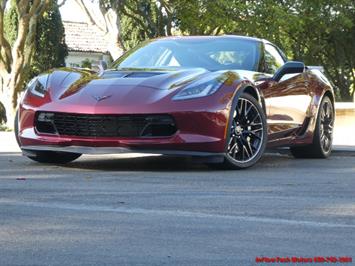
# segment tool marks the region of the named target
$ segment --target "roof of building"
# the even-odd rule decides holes
[[[108,53],[108,40],[105,36],[96,26],[88,24],[89,23],[82,22],[62,21],[65,29],[65,41],[68,47],[68,51],[84,52],[103,53]]]

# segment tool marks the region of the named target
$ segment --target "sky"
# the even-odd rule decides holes
[[[86,21],[83,12],[74,0],[67,0],[65,4],[60,9],[61,14],[63,22],[64,21],[69,21],[84,22]],[[89,3],[89,0],[85,0],[88,1]]]
[[[67,21],[71,21],[84,22],[86,21],[83,12],[75,1],[76,0],[67,0],[64,5],[60,8],[61,16],[62,16],[62,20]],[[8,1],[6,7],[6,9],[10,8],[10,5],[11,1]],[[87,1],[91,6],[95,6],[92,4],[91,5],[91,0],[84,0],[85,2]]]

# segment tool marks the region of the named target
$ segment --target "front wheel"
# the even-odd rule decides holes
[[[227,133],[225,156],[223,164],[223,168],[230,169],[244,169],[253,166],[261,157],[264,152],[267,142],[267,124],[265,115],[263,109],[255,98],[248,94],[243,93],[238,99],[237,103],[231,113],[232,116]]]
[[[333,104],[331,100],[328,96],[324,96],[319,108],[312,144],[304,146],[290,148],[291,154],[296,158],[325,158],[329,157],[331,153],[333,136],[334,116],[335,118],[334,108]]]

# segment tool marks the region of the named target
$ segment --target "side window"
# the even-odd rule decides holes
[[[279,67],[280,67],[285,63],[284,60],[278,51],[275,47],[269,44],[265,44],[265,55],[264,59],[265,63],[264,70],[265,72],[270,74],[274,74]]]

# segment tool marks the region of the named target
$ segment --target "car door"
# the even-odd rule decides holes
[[[270,140],[283,138],[291,136],[301,127],[305,120],[308,107],[309,107],[311,100],[307,87],[307,78],[306,73],[301,73],[299,74],[290,74],[283,77],[277,82],[272,80],[268,82],[266,86],[264,85],[262,89],[265,100],[265,104],[267,112],[267,116],[269,139]],[[264,66],[264,73],[273,75],[285,63],[285,59],[278,49],[273,45],[269,43],[265,43],[264,48],[264,58],[263,62]]]

